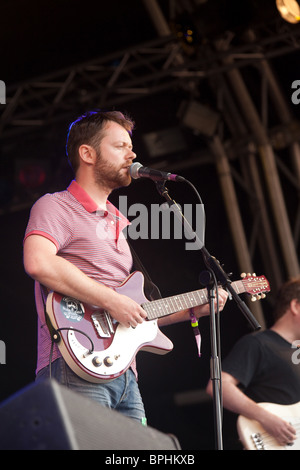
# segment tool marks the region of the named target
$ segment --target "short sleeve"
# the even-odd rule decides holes
[[[240,339],[234,346],[230,353],[226,357],[223,361],[222,366],[222,371],[226,372],[236,378],[246,389],[251,382],[254,376],[256,375],[262,361],[262,352],[260,342],[255,338],[255,334],[248,334]]]
[[[56,245],[57,251],[63,249],[68,243],[72,235],[72,225],[70,222],[72,215],[67,205],[61,203],[61,201],[52,194],[46,194],[39,199],[32,207],[27,227],[25,233],[24,241],[29,235],[36,234],[46,237]]]

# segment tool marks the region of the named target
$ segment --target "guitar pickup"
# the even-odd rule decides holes
[[[111,317],[109,313],[105,311],[95,313],[91,315],[91,318],[97,333],[98,333],[99,337],[111,337],[112,334],[114,334],[114,330],[112,321]]]

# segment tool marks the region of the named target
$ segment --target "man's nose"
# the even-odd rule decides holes
[[[130,149],[129,153],[128,151],[127,159],[132,160],[134,160],[137,156],[135,152],[134,152]]]

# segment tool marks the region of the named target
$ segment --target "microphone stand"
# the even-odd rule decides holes
[[[177,203],[169,195],[168,190],[165,186],[165,182],[159,182],[155,182],[159,194],[165,198],[169,206],[177,217],[181,221],[184,228],[184,233],[188,235],[190,240],[194,240],[203,257],[204,262],[208,269],[201,276],[203,284],[207,286],[210,309],[210,324],[211,346],[211,356],[210,371],[213,388],[213,396],[216,446],[218,450],[223,450],[222,433],[222,416],[221,377],[221,362],[218,353],[218,346],[215,316],[215,308],[214,303],[216,296],[216,292],[213,279],[216,279],[222,287],[228,291],[231,299],[234,299],[238,307],[246,318],[254,330],[260,329],[261,327],[245,303],[240,298],[233,288],[229,278],[222,268],[219,262],[215,257],[211,256],[191,226],[185,217]]]

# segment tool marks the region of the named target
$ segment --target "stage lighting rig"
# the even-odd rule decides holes
[[[298,0],[276,0],[276,5],[279,12],[283,19],[288,22],[294,24],[299,23],[300,19],[300,1]]]

